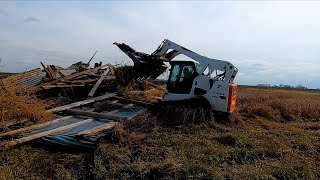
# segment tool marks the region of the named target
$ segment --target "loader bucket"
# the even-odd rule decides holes
[[[162,60],[159,59],[159,57],[152,55],[147,54],[142,52],[138,52],[133,49],[129,46],[123,43],[118,43],[116,42],[112,44],[114,44],[117,46],[126,54],[133,60],[135,70],[140,77],[138,78],[146,79],[150,78],[151,79],[155,79],[166,71],[167,67]]]

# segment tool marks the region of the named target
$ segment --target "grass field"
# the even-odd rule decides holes
[[[253,179],[320,179],[320,93],[287,90],[267,89],[260,89],[240,87],[238,95],[237,108],[230,117],[222,117],[199,108],[191,107],[180,107],[176,110],[166,109],[157,116],[151,111],[137,119],[119,126],[106,138],[101,140],[97,149],[92,152],[81,153],[77,152],[65,152],[61,149],[52,150],[36,146],[24,145],[12,150],[0,152],[0,179],[13,179],[17,178],[28,179],[86,179],[90,178],[101,179],[177,179],[183,179],[187,178],[194,179],[238,179],[242,178]]]

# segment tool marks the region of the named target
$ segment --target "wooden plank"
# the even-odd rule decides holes
[[[87,119],[76,123],[74,123],[64,126],[50,130],[35,134],[34,134],[24,137],[10,141],[1,143],[0,146],[1,148],[1,146],[6,148],[29,141],[46,136],[52,134],[65,130],[73,128],[77,126],[79,126],[93,121],[93,119]]]
[[[76,107],[83,105],[92,103],[98,101],[106,99],[112,97],[113,97],[117,94],[109,93],[108,94],[101,96],[100,96],[93,98],[81,101],[80,101],[66,105],[57,107],[52,109],[46,110],[49,112],[58,112],[62,111]]]
[[[96,109],[94,108],[92,108],[90,109],[89,109],[84,110],[88,112],[92,112]]]
[[[113,115],[100,113],[96,112],[90,112],[81,110],[71,109],[67,109],[66,112],[71,114],[84,116],[89,117],[97,118],[102,119],[110,119],[118,121],[125,120],[126,118],[127,117]]]
[[[107,75],[109,76],[105,76],[104,80],[116,80],[116,77],[111,75]]]
[[[62,82],[73,84],[89,84],[95,82],[97,82],[98,78],[93,78],[95,79],[88,79],[76,80],[68,81],[64,81]]]
[[[39,63],[43,66],[43,67],[45,71],[48,75],[50,78],[50,79],[54,79],[53,78],[51,74],[42,62]]]
[[[51,82],[44,83],[39,85],[33,88],[36,89],[41,88],[43,86],[54,84],[60,81],[62,81],[67,80],[75,78],[84,74],[90,73],[98,71],[98,70],[108,66],[109,65],[105,65],[98,67],[87,70],[77,73],[66,76],[65,77],[50,81]]]
[[[52,85],[44,86],[41,88],[47,89],[58,88],[62,88],[77,87],[82,87],[86,85],[82,84],[74,84],[72,85]]]
[[[83,131],[77,134],[77,136],[91,136],[105,130],[113,128],[117,123],[118,125],[118,122],[109,122],[111,123],[104,124],[88,130]]]
[[[56,71],[60,76],[62,78],[66,77],[65,76],[59,69],[54,66]]]
[[[57,79],[56,74],[53,70],[50,65],[47,65],[48,72],[49,72],[54,79]]]
[[[121,108],[108,112],[108,114],[114,114],[118,112],[122,109],[127,108],[134,106],[134,104],[129,104]]]
[[[99,86],[102,82],[105,77],[108,73],[109,72],[109,68],[105,70],[105,71],[99,79],[91,90],[88,95],[90,97],[92,97],[98,88]]]
[[[113,97],[121,100],[126,100],[126,101],[138,104],[142,105],[153,106],[153,104],[151,103],[149,103],[141,101],[130,99],[117,96],[115,96]]]
[[[25,132],[28,131],[38,128],[46,126],[59,122],[67,120],[72,118],[74,116],[65,116],[67,117],[60,118],[50,121],[45,122],[43,123],[37,124],[23,128],[7,132],[3,133],[0,134],[0,138],[3,137],[11,135],[20,134]]]

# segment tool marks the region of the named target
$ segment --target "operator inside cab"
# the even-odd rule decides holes
[[[193,74],[189,69],[188,67],[184,67],[183,72],[184,80],[188,80],[186,79],[191,78],[192,74]]]

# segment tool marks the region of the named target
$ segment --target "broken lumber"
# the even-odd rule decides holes
[[[149,103],[141,101],[131,99],[127,98],[119,97],[120,96],[115,96],[113,97],[121,100],[127,100],[125,101],[130,102],[142,105],[149,106],[153,106],[153,104],[151,103]]]
[[[44,86],[41,88],[46,89],[58,88],[62,88],[77,87],[82,87],[86,85],[82,84],[74,84],[72,85],[50,85]]]
[[[68,81],[70,80],[63,81],[64,83],[75,84],[89,84],[95,82],[97,82],[98,78],[93,78],[95,79],[88,79],[76,80]]]
[[[100,113],[96,112],[92,112],[80,110],[72,109],[67,109],[66,112],[71,114],[84,116],[89,117],[97,118],[102,119],[110,119],[114,120],[119,121],[127,119],[127,117],[119,116],[108,114]]]
[[[54,69],[60,76],[60,78],[66,77],[65,76],[56,66],[52,65],[52,69],[53,67]]]
[[[46,126],[59,122],[67,120],[72,118],[74,116],[68,116],[64,117],[53,120],[38,124],[33,125],[28,127],[23,128],[11,131],[10,131],[3,133],[0,134],[0,138],[3,137],[11,135],[20,134],[24,132],[32,130],[38,128],[45,126]]]
[[[17,139],[6,142],[1,143],[0,146],[1,147],[9,148],[10,147],[19,144],[29,141],[46,136],[52,134],[57,133],[57,132],[73,128],[77,126],[79,126],[93,121],[93,119],[87,119],[76,123],[74,123],[64,126],[50,130],[39,133],[38,133],[24,137]]]
[[[116,95],[112,93],[108,93],[108,94],[101,96],[100,96],[93,98],[81,101],[80,101],[66,105],[57,107],[52,109],[46,110],[49,112],[58,112],[62,111],[76,107],[83,105],[92,103],[98,101],[103,100],[108,98],[113,97]]]
[[[50,73],[53,78],[53,79],[57,79],[56,74],[51,67],[51,65],[47,65],[47,69],[49,73]]]
[[[109,122],[111,123],[104,124],[88,130],[83,131],[77,134],[77,136],[90,136],[98,133],[105,130],[113,128],[117,123],[118,122]]]
[[[122,109],[129,108],[135,105],[133,104],[129,104],[121,108],[113,110],[113,111],[108,112],[108,114],[114,114],[118,112]]]
[[[109,68],[107,69],[106,69],[99,79],[91,90],[88,95],[90,97],[92,97],[98,88],[99,86],[102,82],[105,77],[108,73],[109,72]]]
[[[39,63],[43,66],[43,67],[45,71],[50,78],[51,79],[53,79],[53,76],[51,74],[42,62]]]
[[[105,65],[98,67],[87,70],[73,74],[66,76],[65,77],[50,81],[46,83],[44,83],[34,87],[35,91],[36,90],[42,87],[43,86],[54,84],[60,81],[63,81],[75,78],[84,74],[90,73],[98,71],[98,70],[108,66],[109,65]]]
[[[107,75],[109,76],[105,76],[104,80],[116,80],[116,77],[112,75]]]

